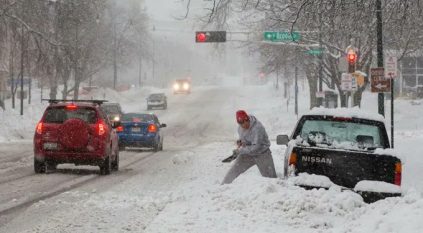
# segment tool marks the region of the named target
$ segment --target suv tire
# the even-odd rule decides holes
[[[111,168],[112,166],[110,156],[109,154],[100,166],[100,175],[109,175],[111,172]]]
[[[117,151],[116,154],[115,160],[113,161],[111,165],[111,169],[114,171],[118,171],[119,169],[119,151]]]
[[[41,162],[34,158],[34,169],[35,173],[39,174],[44,173],[46,173],[46,164],[45,162]]]

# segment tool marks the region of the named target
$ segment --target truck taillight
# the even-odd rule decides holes
[[[294,152],[292,152],[289,158],[289,166],[293,165],[296,166],[297,164],[297,154]]]
[[[42,134],[43,127],[43,123],[41,122],[40,121],[37,125],[36,129],[36,133],[38,134]]]
[[[401,185],[402,173],[402,166],[401,162],[397,162],[395,165],[395,171],[394,184],[399,186]]]

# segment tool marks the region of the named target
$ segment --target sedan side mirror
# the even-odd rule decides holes
[[[276,139],[277,145],[288,145],[289,139],[288,135],[278,135]]]
[[[166,127],[168,126],[165,124],[162,124],[159,126],[163,128]]]

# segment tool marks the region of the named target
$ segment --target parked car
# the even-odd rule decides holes
[[[100,167],[100,174],[105,175],[110,174],[111,170],[119,170],[119,161],[118,138],[114,128],[118,127],[120,123],[119,121],[111,123],[106,115],[100,107],[103,101],[87,100],[51,100],[36,128],[33,142],[34,148],[34,167],[35,173],[44,173],[49,169],[55,169],[58,164],[68,163],[72,163],[76,165],[91,165]]]
[[[120,121],[120,119],[123,113],[122,110],[121,105],[118,103],[103,103],[101,106],[102,110],[105,112],[108,117],[110,121]]]
[[[156,151],[163,150],[163,136],[161,128],[166,127],[166,124],[161,124],[155,114],[129,113],[122,115],[122,124],[117,129],[119,141],[119,149],[124,151],[126,147],[143,147],[152,148]]]
[[[334,184],[361,194],[365,202],[373,202],[383,198],[401,195],[401,186],[402,166],[401,161],[390,149],[389,141],[384,122],[384,118],[380,115],[374,115],[357,110],[353,113],[343,112],[347,110],[317,108],[300,118],[291,136],[281,135],[277,136],[277,145],[288,145],[285,154],[284,173],[285,177],[295,177],[299,175],[311,174],[326,177]],[[307,182],[307,180],[296,179],[296,184],[306,188],[329,188],[330,184],[323,182]],[[378,187],[390,187],[386,189],[379,190]]]
[[[191,81],[188,79],[178,79],[177,81],[176,79],[173,85],[173,93],[176,94],[181,94],[179,93],[186,94],[190,94],[191,92]]]
[[[167,98],[165,94],[163,93],[152,93],[154,94],[150,94],[147,99],[147,110],[149,110],[156,107],[159,107],[163,109],[167,109]]]

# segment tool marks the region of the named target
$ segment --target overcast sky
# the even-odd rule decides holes
[[[229,42],[225,44],[228,50],[226,52],[225,59],[222,61],[222,56],[218,57],[214,57],[212,56],[214,48],[211,44],[199,44],[195,43],[195,31],[202,30],[201,24],[198,23],[198,17],[207,13],[205,9],[212,2],[205,0],[191,0],[188,19],[182,20],[180,18],[185,16],[187,10],[186,5],[189,0],[145,0],[145,3],[150,20],[150,26],[155,28],[153,35],[158,43],[171,40],[185,46],[187,53],[181,56],[186,58],[188,57],[195,58],[199,61],[207,59],[206,63],[211,67],[211,63],[220,64],[217,72],[225,72],[226,69],[224,65],[230,63],[231,70],[238,70],[238,73],[244,73],[246,66],[240,64],[246,61],[242,61],[244,57],[241,53],[241,49],[234,49],[239,45]],[[195,66],[190,68],[193,70],[198,69],[198,65],[192,64]],[[167,50],[163,49],[166,54]]]

